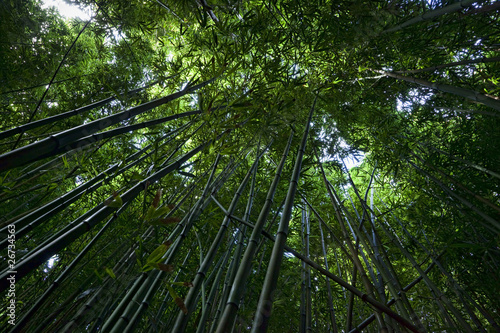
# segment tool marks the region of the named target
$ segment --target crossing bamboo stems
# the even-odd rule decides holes
[[[0,132],[0,140],[10,137],[16,134],[22,133],[32,129],[37,128],[44,125],[54,123],[62,120],[88,111],[100,107],[109,103],[117,99],[116,95],[110,97],[76,109],[74,110],[63,113],[35,121],[19,126],[13,128],[2,132]],[[141,91],[157,84],[159,81],[155,81],[148,84],[143,87],[139,88],[130,91],[125,95],[128,97],[136,94]]]
[[[75,226],[53,242],[40,249],[22,261],[16,264],[13,270],[17,271],[17,279],[20,279],[44,262],[49,259],[52,255],[56,253],[78,238],[115,211],[114,207],[104,206],[93,215]],[[160,170],[143,181],[134,186],[123,194],[121,197],[124,202],[132,200],[141,192],[147,182],[152,182],[163,177],[176,169],[204,148],[206,144],[202,144],[181,157],[175,162]],[[3,271],[0,276],[0,291],[5,290],[8,286],[7,276],[9,271]]]
[[[250,273],[252,265],[252,261],[257,252],[262,231],[264,227],[274,201],[274,197],[281,175],[284,166],[289,152],[293,136],[293,133],[291,133],[279,164],[276,171],[275,176],[268,191],[267,196],[249,240],[232,286],[229,298],[220,321],[217,328],[217,332],[224,332],[228,330],[233,326],[240,303],[245,285]]]
[[[306,323],[305,331],[310,332],[313,330],[312,325],[312,296],[311,275],[311,271],[309,266],[307,266],[305,272],[305,299],[306,303],[305,310],[306,314],[305,319],[305,325]],[[303,214],[304,232],[305,230],[304,240],[305,256],[310,260],[310,226],[309,215],[306,208],[303,208]]]
[[[65,269],[53,283],[46,289],[44,293],[36,302],[26,314],[20,319],[15,328],[14,332],[19,332],[26,324],[28,319],[40,308],[43,303],[62,282],[88,252],[116,218],[125,210],[130,202],[131,201],[125,203],[113,216],[101,229],[70,264]]]
[[[405,294],[400,292],[402,288],[397,275],[387,255],[383,246],[376,246],[381,243],[380,239],[377,234],[375,224],[375,215],[372,209],[368,209],[367,202],[367,198],[370,188],[369,186],[365,194],[364,201],[361,197],[356,185],[352,179],[349,172],[347,172],[349,181],[360,203],[363,210],[363,218],[370,216],[368,219],[372,228],[372,236],[371,238],[364,226],[364,234],[360,233],[360,237],[363,241],[363,245],[373,249],[373,255],[371,255],[378,271],[388,283],[387,286],[396,301],[396,306],[401,315],[407,318],[411,318],[420,330],[425,331],[425,328],[421,322],[419,317],[414,311]],[[373,199],[374,189],[371,187],[371,204],[373,207]],[[375,167],[371,177],[370,184],[373,181],[375,173]]]
[[[232,259],[230,273],[227,274],[227,280],[225,283],[221,299],[219,301],[219,305],[216,316],[213,321],[214,325],[214,331],[218,321],[219,315],[223,312],[231,291],[235,283],[236,275],[238,271],[240,266],[243,265],[242,259],[242,255],[244,246],[244,242],[246,231],[246,226],[243,226],[243,228],[238,228],[238,244]],[[255,196],[255,190],[257,174],[258,168],[256,167],[254,171],[246,208],[243,216],[243,220],[249,221],[252,208]]]
[[[191,111],[162,118],[131,125],[125,126],[84,137],[73,142],[67,145],[54,150],[51,154],[53,155],[68,151],[75,149],[79,149],[106,139],[110,139],[122,134],[131,132],[139,129],[152,127],[160,124],[184,117],[201,114],[201,111]],[[165,134],[165,137],[173,136],[184,128],[180,127]]]
[[[360,324],[353,329],[348,332],[351,333],[360,332],[372,322],[375,320],[375,315],[372,314],[371,316],[366,319]],[[419,282],[423,280],[423,276],[419,276],[413,281],[402,289],[402,293],[408,292],[410,290],[419,283]],[[427,273],[436,265],[433,261],[425,270],[424,272]],[[393,298],[385,305],[390,306],[394,304],[396,300]],[[444,252],[439,255],[440,256],[444,254]]]
[[[214,81],[216,79],[213,78],[194,86],[188,87],[183,90],[156,100],[145,103],[123,112],[99,119],[94,121],[57,134],[29,145],[17,149],[0,156],[0,172],[6,171],[13,168],[47,157],[52,156],[61,148],[67,146],[79,139],[97,132],[107,127],[148,111],[154,108],[186,95],[203,87]]]
[[[335,211],[336,216],[339,224],[343,233],[346,244],[348,248],[357,270],[359,271],[363,284],[369,295],[373,294],[374,290],[373,286],[366,274],[365,270],[360,261],[357,254],[356,250],[349,239],[347,230],[344,222],[344,218],[341,214],[342,210],[340,206],[338,197],[334,191],[328,184],[325,173],[323,169],[322,164],[316,152],[316,157],[317,161],[321,174],[322,178]],[[376,315],[379,326],[381,331],[386,331],[387,329],[386,325],[379,311]]]
[[[394,32],[405,28],[409,26],[420,22],[429,20],[433,19],[442,15],[453,13],[464,9],[471,6],[478,1],[476,0],[462,0],[449,5],[426,12],[423,14],[406,21],[405,22],[394,27],[386,30],[382,32],[384,34]]]
[[[267,331],[272,308],[273,294],[276,288],[286,240],[288,236],[289,224],[293,208],[295,195],[298,184],[301,168],[303,155],[304,155],[311,121],[316,102],[315,98],[308,117],[304,133],[297,156],[285,203],[280,221],[276,242],[275,242],[266,274],[253,323],[251,332],[254,333],[258,331],[265,332]]]
[[[215,255],[219,247],[227,229],[230,221],[230,218],[226,215],[212,244],[204,259],[203,263],[199,269],[193,282],[193,286],[189,291],[185,300],[185,304],[188,311],[187,314],[181,311],[178,316],[174,326],[173,330],[177,332],[183,332],[187,325],[188,320],[194,309],[195,305],[195,299],[208,270],[212,263]],[[268,147],[257,157],[256,160],[248,172],[234,195],[228,210],[229,214],[232,214],[237,204],[244,189],[249,181],[255,167],[257,167],[257,162]]]
[[[479,331],[485,331],[485,330],[481,322],[470,308],[468,302],[472,304],[484,317],[495,329],[500,329],[500,327],[490,315],[482,310],[482,308],[478,306],[477,302],[473,300],[471,296],[462,288],[442,265],[429,249],[424,245],[409,232],[402,222],[398,219],[396,215],[391,212],[392,217],[396,220],[401,227],[405,234],[417,244],[432,260],[433,264],[437,265],[442,274],[446,276],[449,281],[454,288],[452,288],[457,295],[458,298],[460,299],[471,319],[475,324]],[[384,205],[386,204],[381,200]]]
[[[142,273],[138,279],[139,284],[134,284],[135,289],[127,294],[127,299],[123,299],[113,313],[108,319],[102,328],[103,332],[119,332],[125,328],[129,323],[130,318],[140,319],[134,314],[142,313],[142,309],[138,309],[139,302],[143,302],[145,297],[152,297],[152,292],[158,285],[162,272],[154,270],[150,274]],[[165,255],[165,264],[170,264],[172,260],[177,254],[187,235],[192,228],[195,221],[199,216],[209,201],[208,194],[212,190],[214,185],[212,182],[218,164],[220,159],[220,155],[218,155],[213,165],[212,171],[210,175],[202,195],[196,204],[180,223],[176,227],[174,231],[170,234],[169,239],[172,240],[176,237],[174,242]],[[133,298],[134,302],[130,302]]]
[[[381,312],[386,314],[411,331],[417,333],[421,332],[418,328],[406,319],[402,317],[385,305],[379,302],[369,295],[352,286],[344,280],[323,268],[315,262],[307,258],[295,250],[285,245],[283,249],[290,253],[300,260],[303,261],[318,272],[334,281],[359,298],[364,302],[372,306]],[[262,235],[271,241],[276,242],[276,238],[272,236],[267,232],[262,230]],[[241,219],[238,221],[253,229],[254,225]]]
[[[460,324],[462,329],[468,332],[474,332],[470,326],[464,319],[461,314],[450,301],[437,287],[427,275],[419,266],[411,254],[401,245],[399,241],[395,239],[393,235],[386,227],[383,223],[378,223],[379,226],[398,248],[405,257],[409,260],[412,265],[423,278],[425,282],[429,288],[437,297],[436,302],[439,304],[444,303],[448,309],[452,312],[456,319]],[[446,311],[443,312],[446,313]]]
[[[210,292],[207,298],[206,303],[202,310],[202,312],[197,328],[196,333],[204,333],[207,325],[207,321],[209,317],[210,313],[210,309],[215,308],[215,304],[214,300],[219,289],[220,284],[224,270],[223,269],[219,269],[211,287]],[[223,258],[222,268],[226,266],[229,259],[229,251]]]
[[[303,262],[301,262],[301,286],[300,311],[299,333],[305,333],[307,325],[307,313],[306,315],[307,310],[306,301],[307,303],[306,282],[307,278],[306,275],[306,271],[307,265]],[[305,245],[305,230],[304,232],[305,226],[304,210],[302,207],[301,214],[301,230],[302,246],[304,251]],[[307,257],[307,252],[306,255]]]

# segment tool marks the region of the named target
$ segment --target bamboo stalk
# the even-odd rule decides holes
[[[328,296],[328,301],[330,317],[331,322],[332,326],[332,332],[334,333],[338,333],[337,323],[336,322],[335,311],[333,303],[333,297],[331,289],[330,281],[327,277],[326,279],[326,283]],[[319,226],[320,235],[322,252],[323,253],[325,269],[329,271],[328,259],[327,258],[327,253],[322,226],[322,224],[320,220],[318,220]]]
[[[164,272],[155,270],[149,275],[147,279],[135,293],[131,296],[132,302],[126,301],[122,301],[119,308],[114,311],[113,316],[109,318],[103,328],[103,332],[120,332],[128,326],[131,317],[134,321],[138,320],[144,309],[143,305],[139,308],[138,304],[142,304],[147,303],[149,299],[157,288]],[[212,170],[202,195],[190,212],[176,227],[174,231],[169,236],[170,241],[176,239],[165,255],[165,264],[170,264],[179,251],[187,235],[193,226],[195,221],[210,201],[210,198],[207,198],[210,191],[214,185],[212,182],[221,155],[218,155],[213,165]]]
[[[101,180],[118,168],[118,164],[115,164],[92,179],[62,196],[39,208],[11,223],[16,226],[16,237],[21,237],[27,233],[42,222],[52,217],[60,211],[86,194],[91,192],[100,187],[103,183]],[[0,249],[6,248],[6,240],[0,241]],[[6,233],[7,227],[0,229],[0,233]]]
[[[43,303],[62,282],[76,266],[80,261],[83,257],[94,245],[115,219],[119,216],[121,212],[125,210],[130,202],[131,201],[125,203],[108,221],[101,229],[85,247],[76,257],[64,270],[57,278],[45,291],[42,296],[40,296],[32,307],[28,311],[18,322],[12,332],[19,332],[36,311],[43,305]]]
[[[217,323],[222,312],[223,312],[223,308],[228,296],[228,286],[232,278],[231,273],[235,268],[235,260],[231,260],[231,261],[226,271],[226,275],[224,281],[224,282],[220,288],[215,286],[212,287],[220,291],[218,295],[217,304],[214,308],[210,319],[212,323],[210,328],[206,327],[208,332],[214,332],[216,328]],[[231,248],[235,245],[236,236],[241,236],[240,228],[234,238],[229,238],[228,242],[228,246]],[[194,323],[196,325],[196,319]]]
[[[222,278],[222,275],[224,271],[223,269],[219,269],[213,283],[205,305],[202,310],[202,314],[199,320],[197,328],[196,333],[204,333],[207,325],[207,321],[210,314],[209,310],[213,308],[215,304],[214,300],[217,292],[219,288],[218,287]],[[226,255],[223,257],[224,263],[220,266],[225,267],[229,258],[229,252],[226,252]]]
[[[466,309],[472,321],[476,324],[477,328],[481,331],[485,331],[483,326],[477,317],[468,306],[467,302],[470,302],[486,319],[496,330],[500,328],[491,316],[487,313],[483,312],[481,308],[477,304],[463,288],[461,288],[455,279],[445,269],[440,263],[438,259],[434,257],[430,250],[428,249],[411,234],[400,220],[391,212],[391,214],[395,220],[399,223],[406,235],[416,243],[419,247],[423,249],[426,254],[431,258],[433,263],[437,266],[443,275],[445,275],[454,287],[454,291],[457,295]],[[466,299],[467,297],[467,301],[464,298],[464,295]],[[385,205],[383,201],[381,202]]]
[[[357,250],[352,244],[348,236],[347,230],[344,223],[343,218],[341,213],[343,206],[339,204],[340,201],[334,189],[330,187],[328,182],[321,162],[316,152],[315,151],[318,164],[319,168],[325,185],[332,204],[334,208],[337,219],[342,231],[345,241],[357,270],[359,271],[361,279],[366,290],[369,295],[372,295],[374,292],[374,288],[372,284],[368,278],[364,269],[358,257]],[[381,314],[378,312],[376,316],[380,330],[385,332],[387,329],[386,325]]]
[[[244,240],[246,231],[246,225],[242,228],[238,228],[238,244],[232,259],[231,265],[230,274],[227,274],[227,280],[225,283],[222,295],[219,301],[219,306],[215,317],[213,322],[214,328],[210,331],[215,331],[219,316],[223,312],[231,291],[235,282],[236,275],[240,266],[242,263],[241,261],[244,244]],[[252,180],[249,197],[248,196],[247,204],[243,218],[244,220],[249,221],[251,211],[255,195],[255,189],[257,173],[258,168],[255,168]]]
[[[260,296],[251,332],[256,333],[257,331],[266,332],[268,327],[268,323],[270,318],[274,291],[276,287],[285,246],[286,240],[288,236],[289,222],[291,217],[295,195],[301,170],[302,160],[304,154],[311,121],[316,102],[315,98],[308,117],[304,133],[297,156],[290,184],[278,229],[276,242],[274,244],[268,268]]]
[[[205,278],[206,274],[214,259],[216,253],[221,244],[222,239],[224,236],[230,222],[230,218],[226,215],[213,242],[200,267],[193,282],[193,286],[186,297],[185,304],[188,311],[187,314],[181,311],[179,313],[176,321],[173,330],[177,332],[183,332],[187,325],[189,319],[196,305],[195,302],[196,295],[201,287],[203,279]],[[238,202],[240,197],[250,178],[255,168],[257,169],[258,161],[265,151],[267,151],[268,146],[262,153],[257,156],[256,160],[245,176],[233,197],[228,212],[232,214]]]
[[[429,289],[437,296],[438,306],[442,301],[454,315],[457,320],[461,325],[464,330],[468,332],[474,332],[470,326],[463,318],[461,314],[451,303],[448,299],[437,287],[430,279],[427,275],[419,266],[413,257],[409,253],[402,245],[399,241],[395,239],[393,235],[384,225],[384,223],[378,223],[380,227],[398,248],[405,257],[409,260],[412,265],[423,278]]]
[[[54,254],[62,249],[88,231],[94,226],[116,210],[114,208],[105,205],[93,215],[81,222],[52,243],[48,244],[20,262],[16,264],[13,270],[17,272],[16,278],[20,279],[28,273],[50,258]],[[175,162],[160,170],[154,174],[125,192],[121,197],[123,202],[131,201],[140,193],[147,183],[151,183],[162,178],[169,173],[179,168],[183,163],[202,150],[207,144],[202,144],[181,157]],[[6,278],[10,275],[9,271],[1,272],[0,279],[0,292],[6,289],[9,281]]]
[[[419,317],[414,311],[404,293],[401,293],[402,287],[390,260],[387,255],[383,246],[378,247],[376,243],[381,243],[380,239],[376,231],[375,224],[375,217],[376,217],[372,208],[368,209],[367,200],[367,196],[370,188],[369,186],[366,192],[364,201],[360,196],[358,189],[351,177],[349,172],[347,172],[349,181],[353,189],[361,204],[363,211],[363,216],[370,216],[369,220],[372,228],[372,234],[373,240],[371,240],[365,228],[365,232],[366,236],[364,237],[360,233],[360,237],[364,246],[370,246],[373,250],[375,255],[373,261],[377,267],[378,271],[382,274],[383,278],[388,282],[387,286],[396,301],[396,306],[402,316],[406,318],[411,318],[419,329],[425,332],[425,328],[421,322]],[[371,187],[371,204],[373,207],[373,199],[374,189]],[[371,177],[370,185],[375,175],[375,167]]]
[[[312,332],[312,298],[311,275],[311,271],[309,266],[307,266],[305,272],[305,283],[306,288],[305,299],[306,303],[305,310],[306,314],[305,319],[305,325],[306,323],[305,332]],[[310,223],[306,208],[303,208],[304,216],[304,229],[305,233],[304,238],[305,256],[310,260],[310,243],[309,239],[310,233]]]
[[[77,140],[66,146],[54,150],[51,154],[57,154],[61,153],[65,151],[70,151],[74,149],[81,149],[86,146],[107,139],[112,138],[116,136],[143,128],[147,128],[173,120],[194,115],[201,114],[203,111],[198,110],[196,111],[191,111],[183,113],[157,119],[136,124],[125,126],[91,135]],[[181,127],[164,134],[164,137],[172,136],[178,132],[183,130],[185,128]]]
[[[148,102],[130,109],[126,111],[102,118],[94,121],[57,134],[29,145],[17,149],[0,156],[0,172],[8,170],[48,156],[52,156],[55,151],[70,144],[79,139],[97,132],[102,129],[148,111],[199,89],[216,80],[213,78],[194,86],[188,87],[183,90],[153,101]]]
[[[85,112],[99,107],[107,104],[119,98],[115,95],[93,103],[92,104],[81,107],[74,110],[63,113],[60,114],[24,124],[2,132],[0,132],[0,140],[10,137],[16,134],[22,133],[32,129],[40,127],[44,125],[57,122],[62,120]],[[158,80],[148,84],[143,87],[139,88],[130,91],[125,95],[129,96],[133,95],[158,83]]]
[[[104,279],[103,284],[95,291],[87,302],[79,308],[71,320],[60,324],[65,326],[59,332],[69,332],[73,331],[82,325],[84,325],[85,316],[93,318],[93,314],[98,311],[102,313],[101,309],[93,309],[98,302],[101,306],[104,303],[108,303],[113,300],[112,297],[107,297],[104,295],[114,287],[115,290],[123,287],[123,285],[115,283],[115,280],[108,276]],[[113,270],[120,281],[126,280],[127,277],[135,264],[132,254],[134,250],[128,250],[119,260],[116,265],[114,265]],[[95,277],[90,275],[82,285],[77,289],[81,292],[82,291],[87,292],[93,289],[85,289]],[[42,331],[52,320],[46,318],[38,327],[37,329],[30,328],[26,328],[27,331]],[[75,273],[69,275],[65,278],[67,279],[71,278]],[[28,320],[32,320],[34,318],[27,318]],[[113,253],[110,257],[114,257]],[[107,301],[106,298],[110,298]]]
[[[471,6],[477,2],[483,2],[476,0],[461,0],[463,1],[456,2],[447,6],[426,12],[423,14],[409,20],[392,28],[386,30],[382,32],[384,34],[397,31],[405,28],[411,25],[424,21],[430,20],[442,15],[453,13],[462,10]]]
[[[128,304],[132,296],[134,296],[137,291],[137,289],[142,283],[147,275],[141,274],[137,280],[141,282],[134,285],[128,292],[121,303],[118,306],[113,313],[110,318],[115,318],[110,320],[115,322],[117,314],[121,314],[124,308],[124,305]],[[191,193],[194,188],[194,185],[198,182],[196,182],[191,186],[191,189],[184,196],[166,216],[172,216],[187,198]],[[149,227],[141,237],[143,239],[147,239],[152,233],[154,227]],[[102,317],[101,320],[105,317],[101,311],[100,316]],[[70,330],[70,327],[67,328]],[[135,261],[134,264],[135,266]]]
[[[28,124],[32,121],[39,109],[41,104],[45,98],[50,88],[63,64],[71,51],[75,45],[79,38],[83,33],[91,22],[95,16],[95,15],[89,19],[79,32],[75,39],[74,39],[72,43],[65,53],[62,59],[59,63],[49,83],[43,93],[35,108],[31,113],[28,120]],[[22,133],[18,138],[14,145],[12,149],[15,149],[22,135]],[[99,8],[96,13],[99,12]]]
[[[366,319],[360,324],[355,328],[349,331],[349,333],[355,333],[360,332],[372,322],[375,320],[375,316],[373,313],[371,316]],[[421,281],[423,280],[423,276],[419,276],[413,281],[402,289],[401,294],[405,293],[412,289],[415,286]],[[426,274],[436,265],[433,261],[424,271]],[[394,297],[385,305],[389,306],[393,305],[396,301]],[[439,255],[440,256],[444,254],[444,252]]]
[[[438,305],[441,309],[443,314],[450,325],[454,326],[452,321],[449,317],[446,311],[439,300],[443,300],[448,307],[455,315],[465,329],[471,329],[465,321],[461,317],[459,313],[441,292],[425,275],[424,279],[431,290],[432,293],[436,295],[436,300]],[[400,243],[399,240],[394,239],[393,235],[380,223],[380,225],[386,234],[390,237],[393,242],[402,252],[405,256],[412,264],[415,269],[421,274],[423,273],[416,263],[415,259],[408,253]],[[375,216],[375,215],[367,205],[365,201],[361,201],[362,206],[364,210],[369,211]],[[396,295],[397,294],[393,294],[397,301]],[[355,186],[351,181],[352,185]],[[375,229],[374,223],[373,228]],[[420,321],[416,322],[419,323]]]
[[[250,274],[252,265],[252,261],[256,254],[259,242],[260,236],[271,209],[278,184],[281,177],[281,173],[285,164],[290,148],[293,136],[293,131],[289,137],[288,142],[282,155],[281,161],[277,168],[275,176],[268,191],[265,203],[263,205],[247,246],[242,260],[233,284],[228,301],[225,307],[224,312],[217,328],[217,332],[226,332],[233,326],[242,296],[245,284]]]
[[[299,333],[305,333],[307,325],[307,316],[306,311],[307,313],[306,307],[307,308],[306,304],[307,300],[306,289],[306,271],[307,265],[303,262],[301,262],[301,289],[300,308],[299,310],[300,312]],[[301,212],[301,226],[302,250],[306,249],[304,245],[305,239],[305,233],[304,229],[305,225],[304,216],[304,210],[302,207]]]
[[[406,319],[402,317],[383,304],[379,302],[372,297],[361,291],[337,276],[321,267],[321,266],[288,246],[285,245],[283,249],[290,253],[300,260],[303,261],[318,272],[334,281],[362,300],[364,302],[369,304],[381,312],[386,313],[386,314],[411,331],[417,333],[422,332]],[[234,219],[235,219],[253,229],[254,225],[249,222],[247,222],[234,216],[229,216]],[[263,230],[261,234],[273,242],[277,242],[275,238],[267,232]]]
[[[411,77],[405,76],[392,72],[385,71],[381,70],[377,70],[373,69],[372,71],[391,77],[401,80],[409,82],[418,84],[426,87],[460,96],[478,103],[483,104],[496,110],[500,111],[500,101],[475,91],[469,89],[443,84],[432,82],[422,79]]]
[[[480,63],[498,62],[500,61],[500,57],[490,57],[492,58],[482,57],[484,58],[466,60],[440,65],[419,69],[412,70],[396,71],[393,73],[402,74],[411,74],[423,72],[432,72],[437,70],[440,69],[464,65]]]

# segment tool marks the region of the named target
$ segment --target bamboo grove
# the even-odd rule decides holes
[[[0,2],[0,247],[1,332],[500,332],[500,1],[329,1],[257,0],[108,1],[78,0],[71,3],[92,10],[90,19],[66,18],[35,0]]]

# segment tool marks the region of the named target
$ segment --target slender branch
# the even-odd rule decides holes
[[[442,15],[451,13],[459,11],[471,6],[477,2],[481,2],[483,1],[471,0],[463,0],[444,7],[429,11],[417,17],[411,19],[399,25],[392,28],[386,30],[382,32],[384,34],[397,31],[414,24],[424,21],[430,20]]]

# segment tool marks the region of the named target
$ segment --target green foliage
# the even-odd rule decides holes
[[[500,199],[500,113],[477,99],[480,94],[497,101],[500,90],[498,3],[486,1],[404,27],[400,24],[454,2],[446,1],[176,1],[71,1],[95,10],[91,23],[63,18],[53,9],[42,10],[40,1],[1,1],[0,6],[0,131],[7,131],[29,122],[45,119],[115,96],[113,101],[19,133],[0,137],[0,163],[8,163],[32,143],[46,139],[62,150],[58,156],[42,155],[32,163],[0,172],[0,233],[7,235],[10,223],[16,226],[16,263],[21,273],[16,284],[17,316],[19,320],[52,284],[52,290],[25,322],[25,331],[55,332],[67,325],[75,330],[101,330],[106,321],[118,331],[126,327],[110,315],[117,308],[137,331],[171,331],[179,312],[188,319],[186,331],[195,331],[198,324],[214,332],[223,313],[235,274],[250,238],[251,228],[240,238],[247,201],[253,201],[247,223],[255,224],[292,129],[295,137],[264,229],[275,237],[294,162],[311,105],[318,98],[306,147],[287,245],[298,252],[305,253],[300,211],[307,208],[310,221],[309,258],[323,266],[325,258],[332,273],[384,304],[397,295],[399,301],[391,308],[417,326],[418,317],[427,331],[495,331],[498,327]],[[110,130],[199,109],[201,113],[98,141],[90,136],[91,145],[70,149],[68,145],[82,137],[60,143],[53,135],[178,92],[210,79],[211,83],[184,96],[98,131]],[[349,291],[331,280],[332,304],[326,287],[325,276],[311,268],[312,331],[332,331],[329,309],[334,308],[338,331],[348,331],[375,311],[355,296],[352,315],[348,311]],[[269,332],[299,331],[304,273],[301,262],[285,250],[273,301]],[[253,322],[273,243],[261,237],[234,328],[246,332]],[[255,192],[245,189],[219,244],[213,244],[234,194],[258,153],[270,143],[255,173]],[[202,276],[203,286],[194,301],[185,297],[195,276]],[[475,91],[476,98],[439,91],[439,84]],[[219,246],[210,268],[197,274],[211,246]],[[424,281],[398,293],[432,263]],[[175,161],[204,143],[199,152],[181,164]],[[205,188],[216,157],[219,162],[205,194]],[[380,74],[380,70],[407,77],[406,81]],[[0,331],[11,329],[4,315]],[[350,168],[345,163],[356,158],[361,162]],[[398,332],[402,326],[383,317]],[[1,265],[3,275],[9,269],[6,259]],[[357,275],[353,277],[354,258],[358,259]],[[190,302],[199,300],[189,314]],[[324,183],[319,161],[328,180]],[[39,254],[40,262],[28,261]],[[324,240],[318,235],[321,222]],[[54,283],[69,266],[67,274]]]

